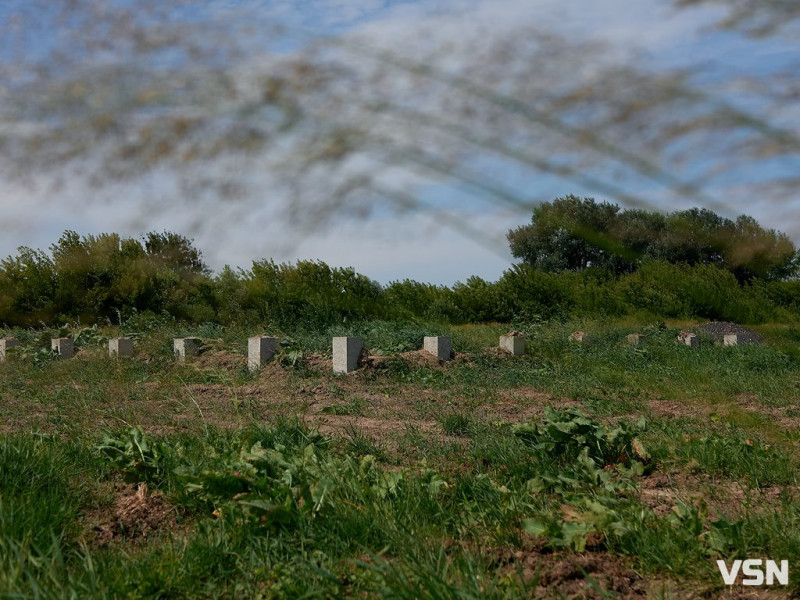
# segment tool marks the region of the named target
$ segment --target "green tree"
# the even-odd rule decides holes
[[[19,247],[17,256],[7,258],[0,262],[0,321],[9,324],[32,325],[49,318],[52,313],[52,305],[57,283],[53,261],[45,252],[25,247]]]
[[[752,217],[741,215],[734,222],[707,209],[694,208],[665,215],[640,209],[622,210],[616,205],[574,196],[567,196],[535,207],[530,225],[508,231],[511,254],[533,268],[545,271],[582,271],[589,267],[609,271],[618,275],[635,270],[645,260],[665,261],[674,264],[718,266],[732,273],[740,283],[760,279],[770,281],[783,280],[796,275],[800,266],[797,249],[786,235],[771,229],[765,229]]]
[[[21,247],[17,256],[7,258],[0,263],[0,321],[23,325],[77,318],[89,322],[101,319],[115,319],[120,312],[145,311],[160,312],[166,310],[177,316],[203,318],[213,317],[213,293],[208,269],[190,240],[178,234],[166,232],[146,234],[142,241],[113,234],[105,234],[82,236],[73,231],[65,231],[48,253]],[[209,305],[201,311],[198,304]]]
[[[508,235],[512,255],[538,270],[549,271],[582,270],[590,266],[626,268],[625,252],[613,234],[620,210],[618,206],[605,202],[598,203],[593,199],[569,195],[538,206],[534,209],[530,225],[511,230]]]
[[[253,263],[251,270],[239,274],[244,291],[241,306],[246,309],[255,311],[261,318],[275,321],[281,324],[300,325],[309,329],[322,329],[346,319],[359,319],[377,316],[382,308],[383,290],[379,284],[349,268],[334,268],[320,261],[299,261],[295,264],[277,263],[272,260],[260,260]]]
[[[180,272],[190,273],[200,275],[210,275],[210,268],[203,262],[200,251],[194,247],[193,240],[173,232],[151,232],[145,235],[144,242],[147,255],[161,266]]]

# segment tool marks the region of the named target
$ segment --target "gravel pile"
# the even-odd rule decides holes
[[[725,334],[734,334],[738,336],[738,343],[749,343],[760,344],[764,342],[764,338],[760,334],[753,330],[738,324],[730,322],[720,322],[712,321],[693,327],[693,331],[705,333],[712,336],[715,341],[722,342]]]

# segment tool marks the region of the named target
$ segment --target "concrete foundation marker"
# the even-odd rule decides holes
[[[734,334],[725,334],[723,340],[723,346],[734,346],[738,345],[738,335]]]
[[[109,357],[133,357],[133,339],[121,337],[119,338],[113,338],[109,340]]]
[[[71,359],[74,355],[74,341],[70,338],[56,338],[51,340],[51,350],[57,354],[59,359]]]
[[[508,352],[514,356],[521,356],[525,350],[525,334],[514,331],[500,337],[499,344],[500,348]]]
[[[198,338],[189,337],[191,338],[174,338],[174,352],[176,359],[180,362],[185,362],[187,358],[190,358],[198,356],[200,351],[201,340]]]
[[[450,360],[451,346],[451,341],[449,337],[433,336],[426,336],[424,339],[424,350],[429,353],[444,361]]]
[[[4,338],[0,338],[0,363],[6,360],[8,351],[15,347],[19,346],[19,342],[16,338],[10,337],[6,337]]]
[[[275,355],[277,344],[277,339],[273,337],[259,336],[255,336],[248,339],[248,369],[251,371],[257,371],[267,363]]]
[[[348,373],[356,370],[362,348],[362,339],[359,337],[334,337],[332,342],[333,356],[333,369],[334,373]]]

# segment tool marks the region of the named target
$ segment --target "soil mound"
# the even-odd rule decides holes
[[[145,537],[166,529],[172,529],[176,524],[176,511],[160,491],[150,492],[146,484],[142,483],[135,487],[129,484],[117,485],[115,501],[109,512],[101,512],[90,517],[96,544],[102,546],[121,538],[132,540]]]
[[[715,341],[722,342],[725,335],[734,334],[738,336],[738,343],[745,343],[762,344],[764,340],[763,336],[757,332],[744,326],[730,322],[720,322],[712,321],[693,327],[692,329],[712,336]]]

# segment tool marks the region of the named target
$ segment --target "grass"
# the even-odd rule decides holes
[[[0,597],[257,597],[482,598],[573,597],[594,586],[596,597],[637,596],[674,597],[723,589],[715,561],[756,556],[800,562],[797,435],[800,389],[795,330],[770,324],[761,329],[771,343],[761,346],[687,348],[674,343],[678,327],[627,322],[540,323],[530,330],[526,355],[516,358],[487,350],[510,325],[469,326],[431,332],[451,335],[459,357],[449,364],[423,363],[400,354],[420,346],[424,326],[376,323],[356,326],[371,349],[387,355],[380,367],[334,378],[324,364],[328,333],[292,332],[290,344],[297,360],[276,361],[254,375],[244,369],[245,339],[253,331],[158,323],[132,331],[116,328],[84,330],[79,337],[83,353],[71,361],[53,361],[35,351],[53,332],[14,331],[24,347],[0,371]],[[190,334],[205,338],[209,350],[196,361],[177,366],[171,357],[171,337]],[[138,358],[127,361],[103,357],[105,338],[136,332]],[[577,328],[593,335],[589,345],[570,344],[566,337]],[[648,336],[640,347],[629,347],[624,336],[640,329]],[[145,531],[119,524],[132,517],[152,525]],[[791,572],[791,589],[800,591],[800,578]]]

